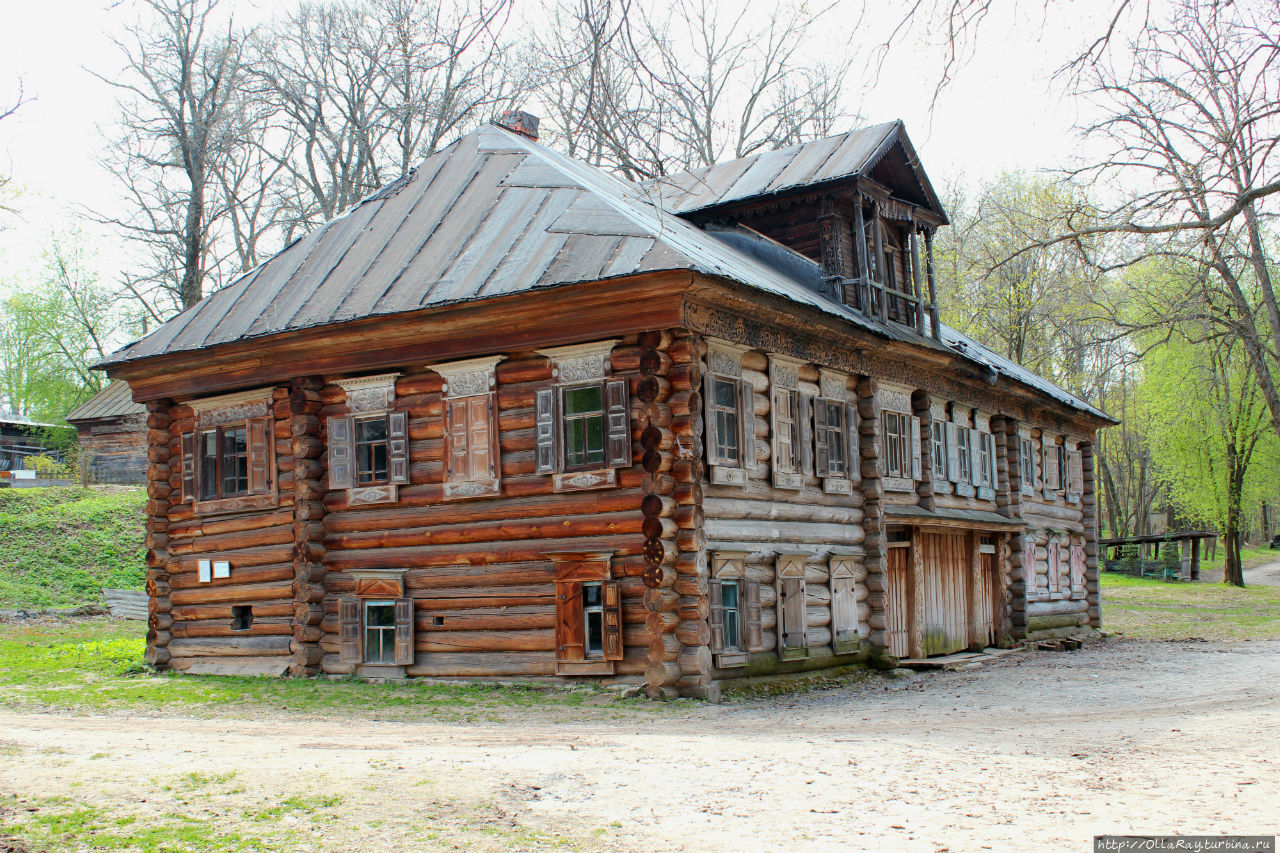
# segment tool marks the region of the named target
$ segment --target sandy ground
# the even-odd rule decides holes
[[[567,836],[586,849],[648,850],[1086,851],[1095,833],[1280,833],[1280,643],[1147,643],[1110,641],[1075,652],[1016,653],[979,669],[875,681],[796,696],[680,709],[654,715],[619,713],[566,724],[551,710],[500,723],[359,723],[292,719],[250,720],[0,713],[0,793],[13,804],[60,794],[134,813],[181,809],[216,821],[233,820],[246,803],[269,803],[289,793],[331,792],[342,796],[341,817],[323,836],[328,849],[438,850],[419,822],[482,813],[506,829]],[[186,793],[174,780],[189,771],[235,776],[219,789]],[[485,849],[522,849],[509,833]]]
[[[1280,586],[1280,559],[1251,569],[1244,570],[1243,574],[1246,585]]]

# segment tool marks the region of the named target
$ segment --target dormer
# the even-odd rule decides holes
[[[883,323],[892,323],[920,334],[938,336],[932,265],[933,234],[949,221],[899,120],[662,179],[664,204],[684,218],[701,225],[734,224],[752,229],[821,265],[825,295]]]

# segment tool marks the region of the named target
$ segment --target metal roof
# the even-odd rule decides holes
[[[419,167],[294,243],[255,269],[181,313],[144,338],[110,355],[100,366],[115,366],[146,358],[381,315],[389,315],[518,292],[660,271],[689,270],[722,278],[802,304],[885,338],[936,348],[940,344],[903,326],[876,322],[820,293],[820,271],[813,262],[746,228],[724,226],[701,228],[670,212],[669,186],[634,184],[499,127],[487,124],[426,159]],[[794,164],[823,162],[817,168],[782,167],[765,186],[790,186],[794,180],[826,180],[843,172],[849,164],[870,162],[879,147],[906,139],[898,121],[777,152]],[[1045,380],[993,354],[957,332],[944,328],[944,343],[967,342],[961,354],[1094,415],[1102,414]],[[750,164],[716,166],[748,176],[771,154],[761,154]]]
[[[945,212],[919,162],[901,120],[853,130],[847,133],[656,179],[653,183],[661,189],[664,206],[681,215],[727,204],[776,195],[839,181],[847,181],[869,173],[896,144],[900,144],[906,155],[907,165],[927,206],[945,218]]]
[[[82,420],[91,420],[140,414],[144,414],[146,410],[145,405],[133,402],[130,388],[126,382],[117,380],[110,383],[95,395],[68,414],[65,419],[71,423]]]

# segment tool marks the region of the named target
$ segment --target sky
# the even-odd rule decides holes
[[[845,97],[847,110],[873,123],[901,117],[936,188],[958,180],[973,185],[1006,171],[1060,168],[1078,154],[1080,143],[1074,131],[1081,107],[1055,86],[1052,74],[1102,28],[1116,0],[1005,0],[984,24],[975,50],[962,62],[950,84],[934,99],[943,54],[921,25],[898,40],[879,69],[868,60],[895,20],[882,11],[859,17],[859,0],[837,0],[825,49],[858,55]],[[78,236],[97,258],[101,276],[110,281],[122,261],[117,238],[79,216],[84,209],[110,210],[119,193],[113,176],[99,164],[105,138],[112,133],[115,93],[94,72],[109,77],[121,67],[119,48],[111,41],[135,15],[129,1],[87,0],[0,0],[0,105],[12,101],[20,79],[31,102],[0,124],[0,172],[13,175],[22,195],[10,202],[19,215],[5,215],[0,235],[0,286],[28,280],[41,263],[41,252],[52,234],[79,227]],[[275,5],[267,0],[223,0],[242,24],[269,17]],[[524,5],[517,16],[534,7],[529,0],[516,0]]]

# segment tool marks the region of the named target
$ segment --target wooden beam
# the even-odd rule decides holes
[[[854,207],[855,213],[854,227],[856,232],[856,245],[858,268],[858,307],[865,315],[870,316],[870,298],[869,283],[870,277],[865,222],[863,210],[863,198],[860,193],[855,199]]]
[[[914,294],[918,300],[915,311],[916,329],[918,334],[924,336],[924,321],[925,305],[922,295],[922,278],[920,266],[920,257],[918,241],[918,232],[913,226],[909,232],[910,248],[911,276]]]
[[[940,341],[939,319],[937,306],[933,254],[932,230],[925,230],[926,256],[926,269],[929,299],[929,310],[931,322],[932,338]]]
[[[878,204],[873,206],[873,233],[875,265],[875,275],[874,279],[880,294],[878,309],[879,319],[883,322],[887,322],[887,295],[885,289],[887,278],[885,274],[886,259],[884,250],[883,225]]]

